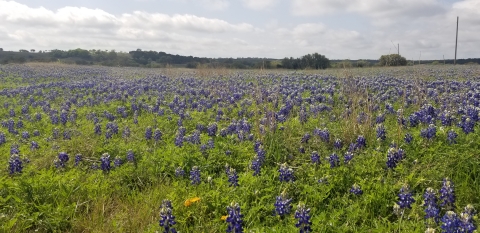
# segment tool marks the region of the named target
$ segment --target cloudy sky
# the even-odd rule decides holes
[[[83,48],[88,49],[114,49],[118,51],[130,51],[136,49],[162,51],[169,53],[205,57],[266,57],[271,58],[296,57],[309,53],[317,52],[331,59],[377,59],[383,54],[396,53],[396,45],[400,43],[400,54],[409,59],[437,59],[454,58],[456,16],[460,16],[458,58],[480,58],[480,0],[229,0],[73,0],[69,1],[55,0],[44,1],[24,0],[8,1],[0,0],[0,47],[5,50],[34,49],[38,50]]]

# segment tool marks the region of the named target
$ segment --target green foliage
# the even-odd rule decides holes
[[[328,58],[327,58],[323,55],[316,53],[312,54],[308,54],[303,56],[299,58],[294,59],[293,57],[287,58],[287,57],[282,60],[282,68],[291,69],[309,69],[307,68],[314,69],[325,69],[329,67],[330,66],[330,62]]]
[[[381,66],[406,66],[407,64],[407,60],[403,57],[397,54],[390,54],[388,55],[382,55],[379,60],[379,63],[377,63]]]

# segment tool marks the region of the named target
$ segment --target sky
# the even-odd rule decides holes
[[[331,59],[378,59],[382,54],[397,53],[397,45],[400,45],[400,54],[409,60],[437,60],[454,59],[457,16],[459,15],[458,58],[480,58],[480,0],[230,0],[73,0],[69,1],[57,0],[40,1],[28,0],[0,1],[0,48],[13,51],[24,49],[46,50],[57,49],[65,50],[78,48],[112,50],[128,52],[135,49],[162,51],[167,53],[203,57],[250,57],[273,58],[296,57],[317,52]]]

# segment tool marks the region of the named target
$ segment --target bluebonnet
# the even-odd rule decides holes
[[[420,135],[425,138],[430,140],[431,139],[435,137],[436,135],[436,126],[432,124],[430,124],[426,129],[422,129]]]
[[[341,140],[337,138],[336,140],[335,138],[334,144],[334,148],[337,149],[337,150],[342,148],[343,144]]]
[[[98,135],[101,135],[102,131],[101,129],[101,125],[99,124],[95,124],[94,129],[94,133]]]
[[[473,220],[473,216],[477,213],[476,212],[473,206],[469,204],[469,205],[466,206],[464,210],[460,215],[460,222],[459,226],[460,232],[471,233],[473,233],[477,228],[474,224]]]
[[[24,127],[23,121],[22,120],[18,120],[17,124],[17,128],[19,128],[19,129]]]
[[[450,144],[455,144],[456,142],[457,144],[456,139],[458,135],[454,130],[449,130],[447,134],[447,139]]]
[[[10,156],[9,163],[9,172],[11,175],[17,173],[21,173],[23,168],[23,163],[18,155],[19,154],[13,154]]]
[[[69,132],[69,130],[65,130],[63,134],[63,139],[66,140],[71,140],[70,130]]]
[[[279,175],[279,180],[282,182],[293,182],[295,178],[294,175],[293,169],[289,167],[288,167],[286,163],[282,164],[281,163],[279,170],[278,170],[280,174]]]
[[[286,192],[284,190],[280,195],[276,197],[276,200],[274,205],[275,209],[275,213],[280,216],[283,217],[288,214],[289,214],[292,208],[291,201],[292,203],[292,199],[291,198],[287,198]]]
[[[406,208],[410,209],[412,208],[411,206],[415,201],[413,198],[412,194],[409,189],[408,185],[404,185],[400,190],[400,192],[398,195],[399,200],[398,201],[397,203],[401,209],[405,209]]]
[[[194,166],[190,172],[190,177],[191,183],[192,185],[196,185],[200,184],[201,181],[200,170],[197,166]]]
[[[177,167],[175,170],[175,176],[178,177],[183,177],[185,174],[185,172],[182,167]]]
[[[172,208],[171,202],[172,201],[164,199],[166,200],[163,200],[161,205],[160,208],[160,217],[159,224],[162,228],[163,226],[164,233],[175,233],[177,232],[175,228],[173,227],[176,223]]]
[[[38,143],[34,141],[31,141],[31,144],[30,149],[33,150],[39,149],[40,147]]]
[[[25,139],[29,139],[30,137],[29,132],[28,131],[24,131],[23,133],[22,131],[22,138]]]
[[[79,164],[82,160],[82,155],[81,154],[77,154],[75,157],[75,161],[74,166],[78,166]]]
[[[148,126],[145,131],[145,136],[146,140],[150,140],[152,137],[153,132],[152,131],[152,127]]]
[[[227,207],[227,210],[228,214],[226,220],[228,224],[226,232],[241,233],[243,232],[243,228],[242,224],[243,222],[242,218],[243,216],[240,211],[241,211],[240,207],[238,203],[231,203],[231,205]]]
[[[107,172],[110,171],[111,167],[110,155],[108,153],[104,153],[101,157],[100,159],[101,161],[101,168],[102,170]]]
[[[330,164],[330,168],[333,168],[340,165],[340,161],[338,156],[334,153],[332,154],[327,158]]]
[[[385,114],[380,114],[376,117],[375,124],[380,124],[384,122],[385,120]]]
[[[344,163],[347,164],[353,159],[354,155],[352,152],[346,152],[344,156]]]
[[[386,164],[388,168],[392,169],[395,168],[400,161],[403,160],[404,156],[405,156],[405,152],[401,149],[400,148],[398,149],[394,147],[390,147],[387,153],[387,160]]]
[[[314,130],[313,134],[320,137],[322,141],[328,142],[330,138],[330,134],[328,129],[326,128],[322,129],[324,130],[316,129]]]
[[[295,225],[299,230],[300,233],[307,233],[312,232],[311,226],[312,224],[310,214],[310,209],[307,209],[303,203],[300,203],[297,207],[297,209],[295,213],[295,219],[297,219],[297,223]]]
[[[439,192],[440,192],[440,205],[448,210],[453,210],[455,207],[455,199],[456,199],[453,182],[448,178],[444,178],[443,181],[442,187]]]
[[[309,133],[305,133],[301,140],[301,143],[308,143],[309,139],[310,141],[311,135]]]
[[[364,136],[363,135],[359,135],[357,138],[356,143],[356,148],[360,149],[366,147],[366,140]]]
[[[304,154],[305,152],[305,148],[302,146],[300,146],[298,150],[300,151],[298,152]]]
[[[238,185],[238,176],[236,170],[230,167],[228,173],[228,182],[231,184],[228,186],[232,186],[237,187]]]
[[[206,144],[208,149],[213,149],[215,145],[214,144],[214,143],[213,139],[209,139],[207,142],[207,144]]]
[[[0,147],[1,145],[6,143],[6,137],[4,133],[2,132],[0,132]]]
[[[454,119],[453,118],[450,112],[449,111],[445,111],[440,115],[440,119],[443,126],[451,126],[453,122]]]
[[[60,152],[58,156],[58,159],[56,159],[55,164],[56,167],[59,168],[63,168],[65,167],[67,162],[68,162],[69,158],[68,154],[65,152]]]
[[[350,191],[350,193],[352,193],[356,195],[362,195],[363,193],[363,191],[362,191],[360,186],[358,184],[354,184],[351,188]]]
[[[190,137],[190,143],[195,144],[199,144],[201,143],[200,138],[200,131],[196,130],[195,130]]]
[[[121,158],[118,156],[116,156],[114,160],[114,167],[119,167],[121,166],[123,162]]]
[[[208,125],[207,130],[207,132],[208,136],[213,137],[214,135],[215,137],[218,129],[217,123],[214,122],[214,123]]]
[[[226,156],[228,156],[232,154],[233,153],[229,150],[226,150],[225,153]]]
[[[261,161],[258,157],[259,156],[255,156],[251,163],[251,164],[250,168],[254,171],[253,175],[256,176],[260,174],[262,162]]]
[[[437,200],[437,198],[435,190],[429,187],[430,188],[427,188],[423,196],[424,200],[425,214],[425,219],[432,219],[436,222],[440,221],[439,220],[439,217],[440,211],[438,207]]]
[[[157,127],[154,132],[154,136],[153,136],[155,141],[159,141],[162,140],[162,133]]]
[[[33,133],[34,136],[40,136],[40,132],[38,130],[34,130]],[[0,142],[0,144],[1,144],[1,143]]]
[[[377,126],[376,131],[377,135],[377,139],[384,140],[386,139],[386,131],[384,126],[382,125],[384,124],[381,124]]]
[[[127,157],[126,155],[127,161],[132,162],[136,161],[135,160],[135,159],[134,153],[131,149],[127,151]]]
[[[406,133],[404,137],[404,141],[408,144],[410,144],[413,139],[413,137],[410,133]]]
[[[447,233],[458,233],[460,232],[459,229],[461,222],[457,215],[452,211],[447,211],[445,215],[441,218],[442,224],[441,226],[442,232]]]
[[[10,109],[9,112],[10,117],[15,117],[15,113],[14,109]]]
[[[67,125],[66,124],[68,120],[68,113],[63,109],[60,114],[60,121],[63,125]]]
[[[320,157],[317,151],[313,151],[311,155],[311,161],[313,164],[317,164],[321,163],[320,158]]]
[[[14,155],[15,154],[19,155],[20,154],[19,145],[17,144],[12,144],[10,147],[10,155]]]
[[[474,131],[475,121],[471,120],[471,118],[467,117],[462,117],[462,119],[460,123],[459,122],[459,127],[462,129],[465,134],[473,133]]]
[[[57,115],[55,114],[51,114],[50,117],[51,123],[55,125],[59,123],[59,119]]]
[[[41,121],[42,119],[42,114],[40,113],[35,113],[35,118],[37,121]]]

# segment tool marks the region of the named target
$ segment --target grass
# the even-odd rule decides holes
[[[443,126],[437,121],[437,135],[432,141],[422,138],[419,131],[427,126],[403,127],[398,124],[396,114],[386,114],[387,140],[376,140],[375,117],[384,111],[385,102],[392,104],[396,110],[403,108],[405,118],[419,109],[425,100],[440,110],[442,104],[427,94],[434,82],[446,82],[435,87],[444,99],[452,100],[444,90],[452,86],[451,80],[478,82],[479,68],[474,66],[451,66],[355,69],[316,71],[254,71],[162,69],[112,68],[29,64],[0,66],[0,89],[19,92],[10,95],[0,94],[0,103],[8,103],[9,107],[0,106],[0,120],[23,120],[24,126],[17,135],[9,133],[7,128],[0,128],[8,140],[0,148],[0,194],[0,232],[150,232],[163,231],[158,223],[161,200],[171,199],[176,222],[175,228],[181,232],[225,232],[227,224],[221,217],[227,215],[226,207],[235,201],[241,205],[244,229],[253,232],[296,232],[294,213],[299,202],[310,208],[313,232],[425,232],[423,196],[427,186],[439,190],[446,176],[455,183],[457,214],[469,203],[480,209],[480,166],[478,125],[474,134],[465,134],[456,126]],[[214,122],[219,109],[224,112],[215,137],[201,133],[201,143],[205,145],[211,137],[216,146],[202,153],[200,146],[185,142],[181,148],[174,145],[180,117],[168,107],[176,95],[190,105],[196,101],[202,108],[185,108],[183,124],[189,136],[201,124],[206,126]],[[249,122],[255,139],[262,142],[266,157],[259,176],[253,176],[250,164],[255,155],[252,141],[238,139],[237,135],[219,136],[220,130],[229,126],[233,119],[244,119]],[[68,100],[79,115],[75,122],[52,125],[48,113],[41,108],[48,101],[51,109],[59,110]],[[400,189],[405,183],[410,186],[416,203],[401,216],[394,215],[393,209]],[[10,175],[7,168],[12,144],[19,144],[21,158],[29,158],[21,174]],[[284,191],[293,199],[293,211],[284,218],[274,214],[274,199]],[[385,166],[388,148],[393,141],[406,151],[406,156],[394,170]],[[100,164],[100,155],[110,153],[112,161],[117,155],[125,161],[123,165],[108,172],[91,169],[93,163]],[[365,135],[368,147],[355,151],[353,161],[343,164],[343,155],[359,135]],[[268,112],[278,112],[288,99],[296,103],[285,123],[277,122]],[[105,138],[107,120],[103,111],[113,113],[120,132],[109,139]],[[283,162],[294,168],[295,182],[280,182],[278,168]],[[239,177],[239,187],[230,187],[225,169],[226,163],[237,170]],[[163,133],[162,141],[146,140],[144,134],[147,126],[158,127]],[[391,94],[401,90],[405,91],[410,84],[413,97],[418,99],[417,103],[404,107],[405,95]],[[191,185],[188,176],[193,165],[201,168],[201,185]],[[56,168],[53,162],[62,150],[71,156],[65,168]],[[312,133],[315,128],[328,128],[331,140],[326,143]],[[94,124],[86,116],[95,112],[102,126],[102,135],[93,132]],[[326,157],[335,152],[341,159],[340,167],[331,168]],[[452,128],[458,133],[457,144],[448,144],[446,132]],[[20,109],[29,104],[29,114],[33,118],[35,112],[42,113],[42,121],[31,120]],[[303,124],[298,120],[302,104],[309,113],[308,121]],[[133,123],[132,101],[140,106],[138,124]],[[311,114],[312,105],[328,105],[331,110]],[[310,164],[311,151],[319,151],[321,164]],[[363,189],[363,195],[355,196],[348,191],[356,183]],[[160,115],[147,110],[158,102],[166,114]],[[31,134],[38,129],[41,135],[22,140],[21,132],[27,131]],[[125,106],[129,115],[124,119],[117,112],[117,106]],[[341,150],[334,150],[333,142],[337,137],[345,144]],[[135,162],[126,162],[126,153],[130,148],[135,154]],[[414,141],[408,145],[402,139],[407,131],[413,135]],[[184,178],[175,177],[176,167],[180,167],[187,173]],[[78,167],[73,165],[75,154],[82,154],[83,160]],[[122,138],[122,130],[127,126],[132,130],[130,138]],[[64,140],[61,135],[66,129],[72,132],[72,140]],[[200,201],[185,207],[185,200],[199,196]],[[364,123],[358,123],[357,118],[362,112],[368,116]],[[301,139],[307,131],[313,138],[306,144]],[[39,143],[40,149],[30,150],[32,139]],[[53,128],[59,128],[60,138],[52,138]],[[306,98],[325,98],[310,104]],[[457,90],[461,97],[468,91],[463,87]],[[449,108],[456,109],[459,103],[449,102]],[[232,103],[235,93],[240,93],[241,97]],[[11,108],[16,112],[15,118],[8,115]],[[331,97],[326,90],[331,87],[335,91]],[[202,101],[213,103],[208,107]],[[324,177],[328,182],[318,183]],[[302,146],[306,153],[298,152]],[[382,101],[382,95],[389,95]]]

